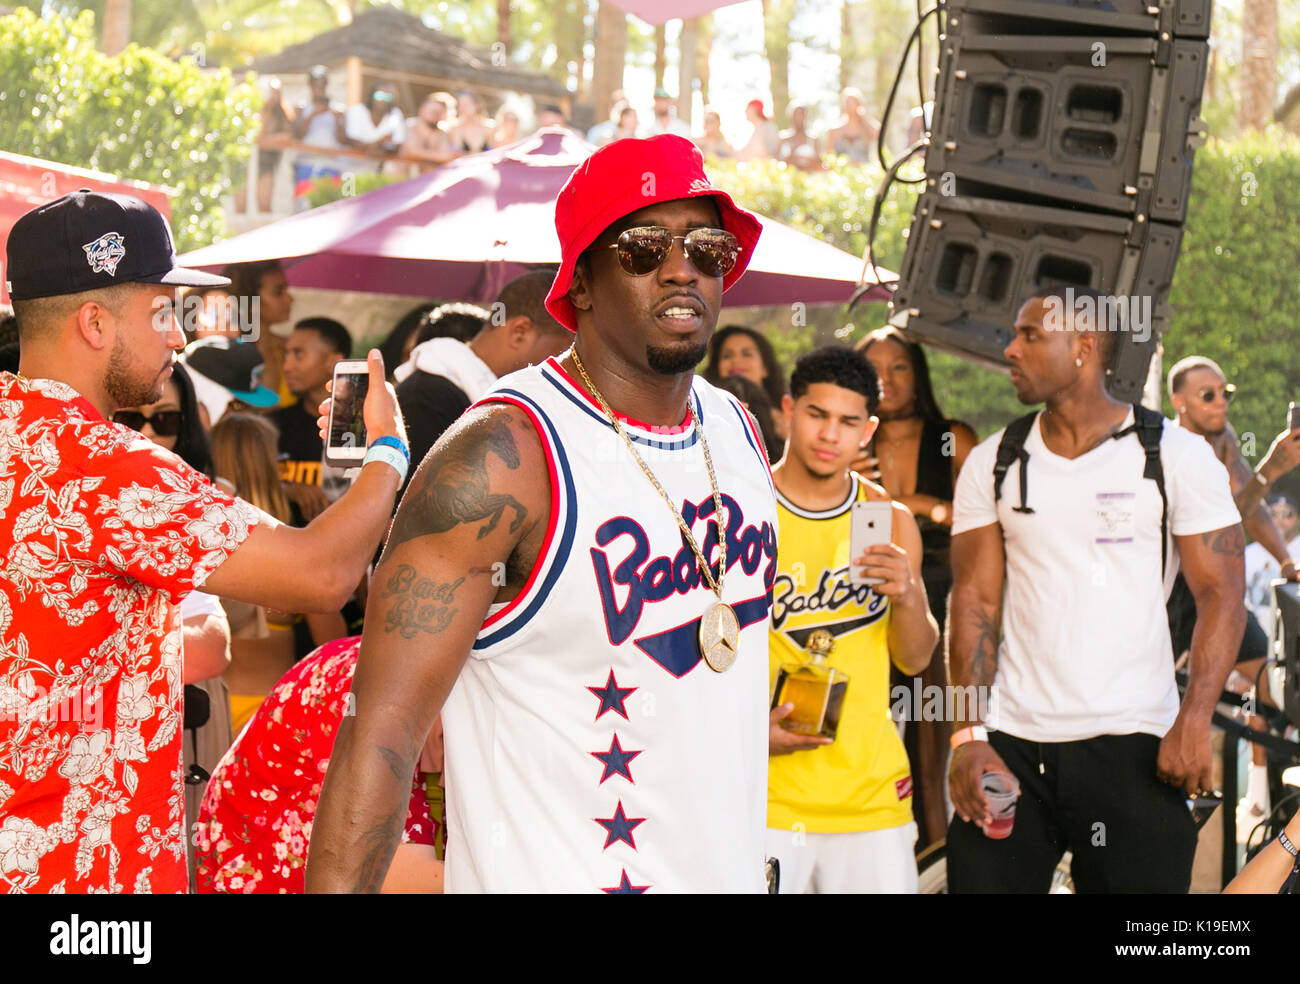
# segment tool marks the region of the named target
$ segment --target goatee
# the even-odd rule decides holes
[[[657,373],[665,375],[677,375],[691,371],[701,362],[707,353],[708,347],[707,342],[695,343],[687,343],[670,347],[659,347],[647,346],[647,361],[650,368]]]

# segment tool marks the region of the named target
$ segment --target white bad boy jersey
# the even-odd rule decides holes
[[[446,887],[449,892],[762,892],[764,884],[768,709],[768,619],[777,546],[774,492],[761,441],[736,400],[696,377],[690,400],[705,431],[728,518],[724,599],[736,610],[741,628],[737,661],[724,673],[716,673],[700,658],[699,618],[715,600],[673,515],[596,403],[552,360],[504,377],[482,401],[503,401],[524,410],[540,434],[549,465],[552,500],[549,532],[534,571],[518,598],[489,615],[444,709],[448,838]],[[710,561],[716,560],[715,509],[701,447],[693,426],[654,428],[623,419],[625,431],[679,509]]]

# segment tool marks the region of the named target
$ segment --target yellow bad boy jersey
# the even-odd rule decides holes
[[[889,657],[887,640],[890,612],[888,601],[866,585],[853,585],[849,579],[850,512],[853,501],[866,498],[866,487],[854,474],[850,493],[842,505],[816,513],[801,508],[777,492],[779,533],[770,638],[770,686],[774,686],[781,663],[797,664],[807,657],[803,646],[814,629],[827,629],[835,637],[835,647],[826,662],[850,675],[850,680],[835,744],[769,758],[768,828],[819,833],[868,831],[900,826],[912,820],[910,770],[906,752],[890,714]]]

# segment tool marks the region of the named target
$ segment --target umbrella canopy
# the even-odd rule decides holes
[[[285,260],[288,280],[294,286],[491,302],[508,280],[538,264],[559,264],[561,252],[554,225],[554,201],[571,171],[595,149],[565,128],[547,128],[512,145],[455,160],[423,175],[299,214],[186,254],[179,260],[187,266],[217,270],[229,263],[276,259]],[[862,259],[762,216],[763,233],[747,272],[723,298],[726,306],[847,302],[863,275]]]
[[[612,5],[629,13],[650,24],[659,25],[674,19],[687,19],[703,15],[720,7],[732,5],[743,0],[608,0]]]

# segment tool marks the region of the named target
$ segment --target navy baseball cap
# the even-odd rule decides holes
[[[200,287],[229,285],[228,278],[176,266],[172,236],[163,215],[147,203],[131,196],[82,189],[25,213],[11,229],[7,243],[7,287],[12,300],[26,300],[94,290],[129,283],[145,283]]]

